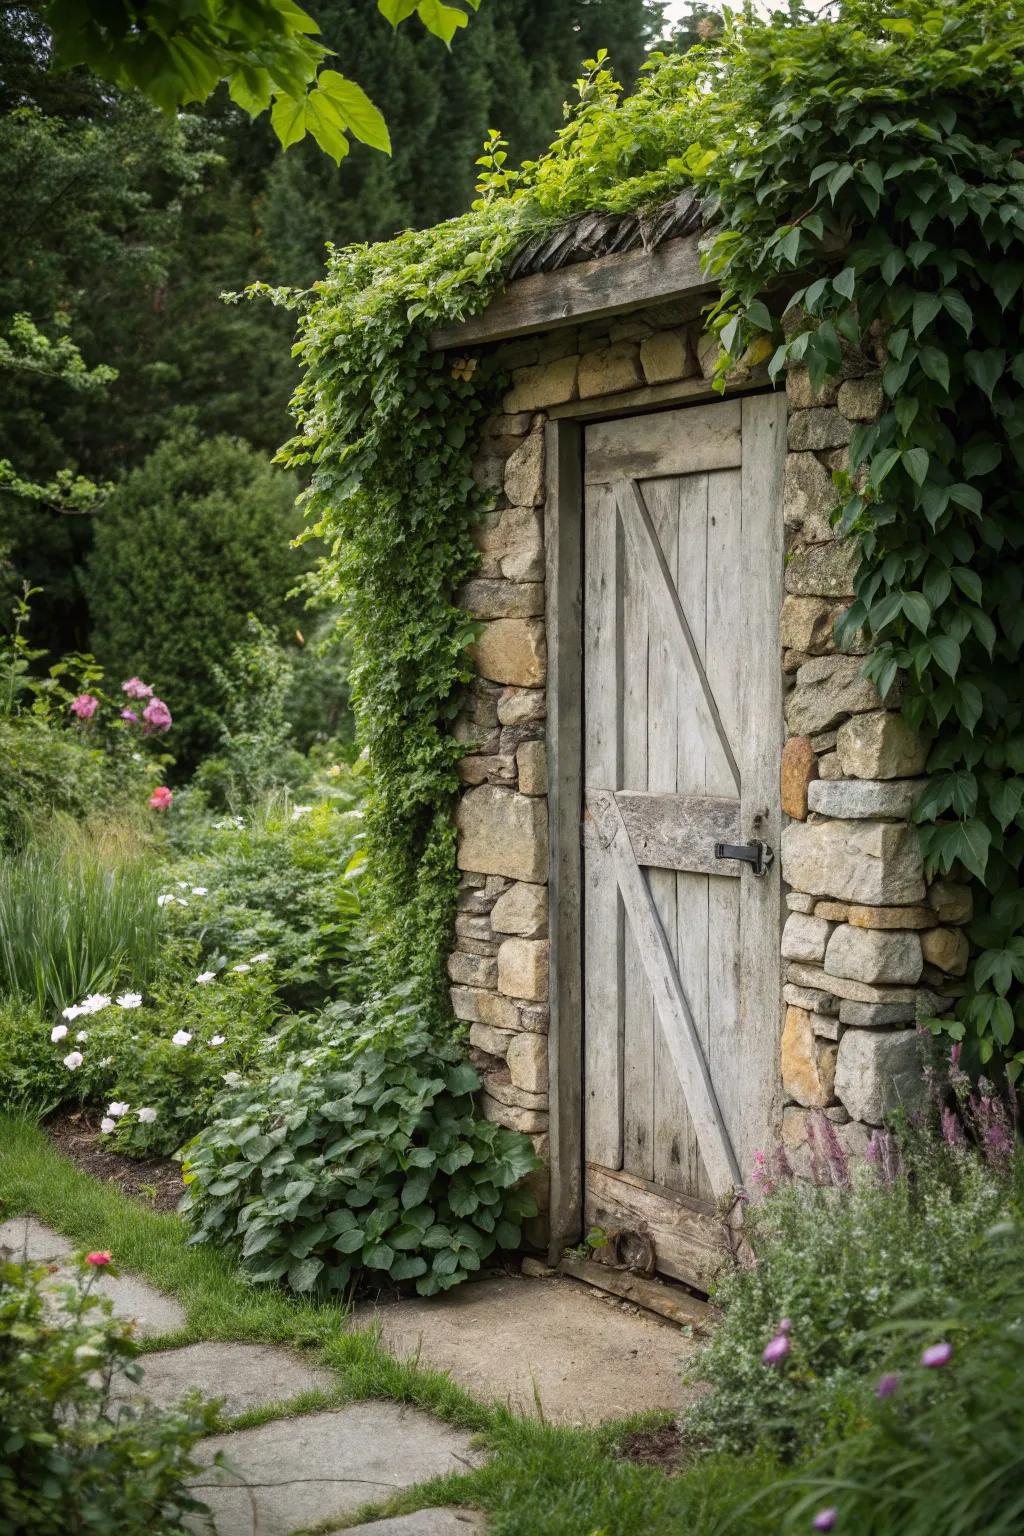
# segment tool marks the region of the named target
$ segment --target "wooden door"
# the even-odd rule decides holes
[[[780,396],[764,395],[590,425],[584,437],[584,744],[583,797],[585,1221],[590,1225],[646,1232],[655,1245],[658,1269],[691,1282],[704,1282],[722,1247],[722,1233],[709,1218],[715,1201],[747,1178],[755,1149],[771,1143],[779,1068],[781,911],[778,862],[760,879],[751,865],[716,857],[716,845],[762,841],[778,852],[782,707],[778,633],[783,567],[781,479],[785,445],[785,404]]]

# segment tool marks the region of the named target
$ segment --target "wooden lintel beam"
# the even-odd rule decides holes
[[[634,310],[659,302],[703,295],[713,287],[701,270],[696,234],[667,241],[649,252],[640,249],[604,256],[546,273],[535,274],[514,281],[478,314],[435,330],[431,335],[431,348],[438,350],[489,343]]]

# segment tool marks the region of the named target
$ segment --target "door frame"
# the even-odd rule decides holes
[[[550,1085],[550,1169],[549,1262],[557,1264],[565,1247],[579,1241],[582,1234],[584,1181],[583,1105],[583,943],[581,818],[583,751],[583,476],[584,426],[602,420],[706,403],[721,398],[707,381],[686,380],[654,391],[638,389],[633,399],[627,394],[568,403],[551,411],[545,427],[545,610],[547,645],[547,718],[546,729],[549,835],[550,1009],[548,1051]],[[785,392],[749,386],[726,391],[730,397]],[[783,522],[780,496],[777,517]]]

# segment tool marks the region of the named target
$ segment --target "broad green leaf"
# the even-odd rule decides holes
[[[973,313],[969,305],[959,293],[949,288],[943,290],[942,299],[943,304],[950,316],[963,330],[966,336],[970,334],[973,324]]]
[[[926,450],[922,448],[915,448],[902,451],[902,462],[912,480],[919,486],[923,484],[928,472],[929,456]]]
[[[1000,781],[989,795],[989,808],[1004,832],[1020,813],[1024,797],[1024,779],[1016,777]]]
[[[1002,458],[1002,448],[998,443],[990,442],[969,447],[964,454],[963,461],[964,473],[970,477],[980,476],[988,473],[1000,463]]]
[[[931,609],[927,600],[921,593],[913,592],[907,592],[902,595],[901,601],[904,614],[921,632],[927,631],[932,617]]]
[[[442,0],[419,0],[416,10],[420,20],[429,31],[449,45],[458,29],[469,24],[465,12],[443,3]]]
[[[287,149],[304,138],[307,130],[306,117],[306,95],[296,97],[280,94],[275,97],[271,113],[271,123],[274,131],[283,148]]]
[[[302,1293],[310,1290],[324,1267],[323,1261],[315,1257],[308,1257],[290,1267],[288,1271],[288,1285],[297,1292]]]
[[[943,302],[940,296],[927,293],[920,293],[914,298],[912,313],[912,329],[915,338],[919,338],[922,333],[941,310]]]
[[[939,635],[932,638],[929,643],[932,655],[940,667],[951,677],[955,677],[960,663],[960,647],[957,641],[950,635]]]
[[[360,141],[387,154],[391,154],[391,142],[386,123],[382,115],[360,86],[333,70],[322,70],[317,78],[317,90],[326,95],[340,115],[343,125]]]
[[[951,856],[946,868],[951,867],[952,859],[957,859],[980,880],[984,880],[992,836],[987,826],[979,818],[957,823],[951,830],[946,847]]]
[[[965,369],[969,378],[992,400],[995,388],[1004,371],[1006,362],[1006,352],[1000,348],[992,348],[985,351],[968,351],[964,358]]]
[[[395,28],[416,11],[418,0],[378,0],[378,10]]]
[[[833,280],[833,287],[844,299],[851,300],[854,294],[856,279],[856,273],[854,267],[845,267]]]
[[[269,71],[243,62],[230,78],[229,91],[232,100],[251,117],[256,116],[267,109],[270,104],[272,92]]]
[[[953,567],[951,573],[953,579],[962,592],[973,602],[980,605],[982,601],[983,590],[981,579],[977,572],[971,568],[957,565]]]

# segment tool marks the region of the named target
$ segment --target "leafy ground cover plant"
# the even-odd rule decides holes
[[[290,1051],[276,1069],[222,1097],[215,1118],[186,1149],[184,1211],[195,1226],[195,1240],[236,1246],[245,1271],[259,1282],[282,1280],[297,1292],[343,1290],[364,1269],[397,1282],[414,1281],[419,1294],[434,1294],[477,1272],[491,1253],[520,1246],[522,1220],[537,1211],[531,1192],[519,1183],[538,1164],[528,1140],[478,1117],[472,1097],[480,1078],[451,1043],[437,1041],[416,1006],[393,995],[376,1004],[376,1018],[338,1004],[332,1039]]]
[[[115,1531],[126,1536],[170,1536],[181,1531],[183,1519],[206,1508],[188,1493],[188,1478],[200,1469],[189,1455],[197,1440],[216,1425],[216,1409],[189,1402],[170,1409],[134,1409],[111,1401],[111,1386],[117,1375],[139,1382],[143,1374],[129,1324],[110,1316],[110,1302],[94,1293],[93,1280],[99,1269],[111,1269],[109,1252],[95,1251],[82,1260],[82,1280],[57,1287],[49,1271],[14,1262],[0,1263],[0,1531],[13,1536],[52,1536],[53,1531]]]
[[[1019,1219],[1024,1208],[1022,1160],[1004,1134],[987,1155],[966,1145],[962,1136],[948,1130],[949,1140],[919,1131],[899,1142],[887,1132],[876,1134],[874,1163],[851,1168],[823,1115],[818,1122],[824,1183],[793,1181],[783,1157],[768,1180],[768,1194],[748,1207],[748,1231],[757,1263],[733,1271],[721,1282],[714,1299],[723,1307],[723,1319],[694,1367],[694,1379],[709,1382],[713,1389],[687,1413],[686,1428],[699,1444],[733,1452],[760,1441],[789,1455],[830,1439],[861,1419],[865,1380],[873,1387],[878,1374],[903,1364],[892,1324],[910,1296],[918,1314],[941,1319],[961,1294],[969,1294],[980,1308],[996,1293],[998,1255],[986,1236],[1000,1222]]]

